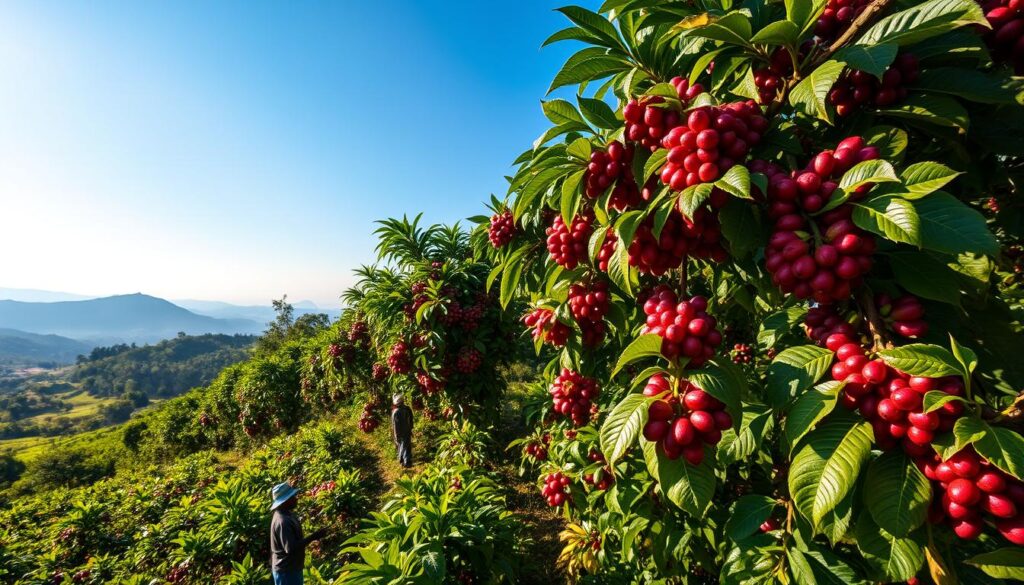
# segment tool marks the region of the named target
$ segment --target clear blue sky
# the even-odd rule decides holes
[[[283,293],[329,306],[352,280],[351,269],[372,260],[372,220],[423,210],[426,220],[450,222],[481,212],[489,192],[503,194],[511,161],[547,127],[538,103],[572,46],[539,47],[545,37],[569,23],[552,9],[566,2],[532,1],[445,2],[376,0],[367,2],[49,1],[0,2],[0,260],[0,286],[45,289],[99,295],[140,291],[169,298],[194,298],[264,304]]]

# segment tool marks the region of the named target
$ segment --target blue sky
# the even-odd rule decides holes
[[[569,23],[552,9],[566,2],[440,2],[380,0],[369,2],[133,2],[123,1],[61,2],[0,2],[0,204],[0,285],[100,295],[140,291],[168,298],[195,298],[264,304],[282,294],[331,306],[352,279],[351,269],[373,259],[373,219],[423,211],[426,220],[450,222],[481,212],[490,192],[503,193],[511,161],[547,127],[538,103],[572,46],[539,48],[543,39]]]

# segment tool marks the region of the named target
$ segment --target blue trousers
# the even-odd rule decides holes
[[[295,571],[277,572],[273,572],[273,581],[274,585],[303,585],[303,570],[293,570]]]
[[[397,445],[398,456],[400,464],[404,467],[409,467],[412,465],[411,442],[411,438],[399,438]]]

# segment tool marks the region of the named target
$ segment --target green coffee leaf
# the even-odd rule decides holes
[[[872,462],[867,471],[866,482],[863,490],[865,503],[872,517],[878,525],[894,536],[904,537],[925,522],[932,493],[930,482],[910,459],[901,450],[887,451]]]
[[[857,226],[895,242],[901,242],[919,246],[921,241],[920,230],[920,221],[915,207],[907,200],[894,196],[880,196],[861,203],[854,204],[852,219]]]
[[[873,438],[871,423],[849,416],[827,422],[806,436],[802,446],[793,457],[789,472],[789,489],[797,508],[804,517],[811,521],[814,527],[818,527],[825,515],[832,511],[854,486],[861,468],[870,454]]]
[[[701,465],[695,467],[683,460],[669,460],[657,446],[656,442],[642,441],[644,455],[648,471],[658,482],[666,498],[671,502],[688,513],[699,517],[704,514],[710,504],[715,490],[716,478],[714,472],[714,450],[705,447],[705,458]]]
[[[955,357],[946,349],[938,346],[922,344],[912,344],[878,352],[878,354],[887,365],[913,376],[940,377],[960,374],[960,367]]]
[[[835,355],[827,349],[812,345],[789,347],[778,354],[768,369],[767,380],[767,395],[772,406],[779,409],[790,399],[809,388],[829,370]]]
[[[984,217],[949,194],[941,192],[937,192],[914,202],[920,219],[922,246],[926,249],[953,254],[959,254],[963,252],[973,252],[995,256],[999,254],[999,245],[994,236],[988,228]]]
[[[829,92],[842,73],[845,67],[844,63],[834,60],[829,60],[816,69],[791,89],[789,96],[789,101],[791,105],[800,110],[806,115],[816,117],[831,124],[832,118],[826,102],[827,96]]]
[[[631,342],[622,353],[612,373],[612,378],[625,366],[645,358],[661,356],[662,338],[658,335],[653,333],[640,336]]]
[[[827,381],[799,395],[788,411],[785,421],[784,430],[784,436],[790,448],[795,447],[801,438],[814,429],[815,425],[832,412],[837,402],[838,394],[844,384],[836,381]]]
[[[601,450],[610,465],[614,465],[636,442],[648,418],[648,408],[653,399],[640,394],[630,394],[617,404],[608,415],[600,430],[600,438]]]
[[[756,533],[760,525],[770,517],[772,512],[778,505],[776,501],[766,496],[760,495],[748,495],[740,498],[733,505],[730,516],[725,526],[726,535],[734,541],[742,540]]]
[[[855,530],[856,544],[868,561],[886,575],[891,581],[905,581],[916,575],[925,562],[924,550],[914,538],[899,538],[889,533],[875,523],[871,515],[865,512],[859,516]]]
[[[1017,547],[1007,547],[977,555],[965,561],[966,564],[975,566],[991,577],[998,579],[1024,580],[1024,549]]]

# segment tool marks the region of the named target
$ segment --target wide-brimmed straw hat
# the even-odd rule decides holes
[[[270,508],[271,511],[275,510],[283,504],[299,493],[299,490],[286,482],[282,482],[272,488],[272,502]]]

